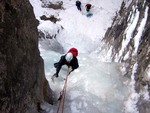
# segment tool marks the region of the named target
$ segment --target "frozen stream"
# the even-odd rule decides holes
[[[123,113],[124,106],[124,102],[127,98],[129,92],[127,87],[125,84],[127,80],[127,78],[123,77],[121,74],[119,64],[114,63],[102,62],[101,63],[101,59],[97,58],[98,57],[92,55],[92,58],[90,55],[86,54],[80,54],[78,57],[80,67],[72,73],[69,76],[68,80],[67,89],[64,112],[67,113],[119,113]],[[40,51],[45,63],[45,67],[46,77],[48,79],[50,86],[59,98],[59,94],[62,90],[64,84],[64,80],[63,79],[67,73],[65,65],[59,75],[60,77],[56,79],[55,78],[55,83],[52,82],[51,77],[54,72],[55,74],[55,70],[53,66],[54,63],[59,60],[61,54],[54,52],[50,50],[45,50],[41,47]],[[50,113],[56,113],[57,105],[58,104],[51,106],[46,110]]]

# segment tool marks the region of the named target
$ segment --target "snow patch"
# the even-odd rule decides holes
[[[147,6],[145,10],[144,17],[142,20],[138,29],[138,32],[134,38],[134,46],[135,50],[133,54],[133,55],[137,55],[138,48],[140,43],[141,38],[144,28],[145,27],[148,16],[148,11],[149,7]]]
[[[134,13],[133,12],[134,18],[132,22],[132,20],[130,21],[126,30],[126,38],[125,36],[122,42],[122,46],[120,51],[119,52],[119,56],[120,58],[123,54],[123,53],[125,50],[131,39],[132,38],[134,37],[132,36],[136,26],[138,22],[139,16],[139,12],[137,8],[134,15]]]

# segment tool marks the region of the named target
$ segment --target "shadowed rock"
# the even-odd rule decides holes
[[[40,55],[38,48],[38,33],[37,28],[38,22],[35,18],[32,7],[29,2],[28,0],[12,0],[14,1],[7,0],[4,0],[0,1],[0,113],[39,113],[39,106],[41,102],[46,101],[52,104],[53,102],[53,97],[52,99],[53,94],[45,77],[44,72],[44,67],[43,60]]]

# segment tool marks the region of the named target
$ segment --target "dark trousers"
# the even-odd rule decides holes
[[[77,9],[81,11],[81,7],[79,6],[77,6]]]

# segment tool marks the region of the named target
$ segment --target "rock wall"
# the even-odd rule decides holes
[[[112,52],[112,61],[124,63],[126,67],[126,71],[125,76],[127,76],[131,78],[131,75],[134,74],[135,80],[136,81],[135,85],[135,89],[139,94],[144,88],[144,86],[148,86],[148,91],[150,96],[150,81],[146,76],[146,72],[150,67],[150,12],[150,1],[148,0],[132,0],[132,1],[129,6],[126,6],[126,2],[125,1],[130,1],[128,0],[124,0],[124,1],[120,10],[118,14],[114,18],[112,25],[107,31],[105,35],[104,41],[109,45],[108,50],[111,48]],[[150,102],[143,99],[142,95],[140,95],[139,101],[137,104],[139,113],[150,113]],[[133,32],[132,33],[129,41],[127,45],[123,50],[122,54],[120,55],[123,44],[122,42],[128,38],[127,35],[128,30],[129,30],[129,26],[134,22],[136,21],[133,21],[135,18],[137,14],[139,17],[136,25]],[[145,17],[145,14],[147,8],[148,10],[148,14],[146,23],[142,32],[141,38],[139,42],[139,46],[137,50],[137,54],[135,54],[135,41],[138,35],[139,35],[138,32],[140,32],[139,27],[143,24],[142,21]],[[135,73],[133,73],[134,67],[137,66],[137,69]]]
[[[40,107],[39,107],[41,102],[46,101],[52,104],[53,100],[52,95],[53,97],[53,92],[52,92],[46,79],[45,78],[44,71],[44,67],[43,60],[40,55],[38,48],[38,32],[37,28],[38,22],[35,18],[32,7],[29,2],[28,0],[0,0],[0,113],[39,113]]]

